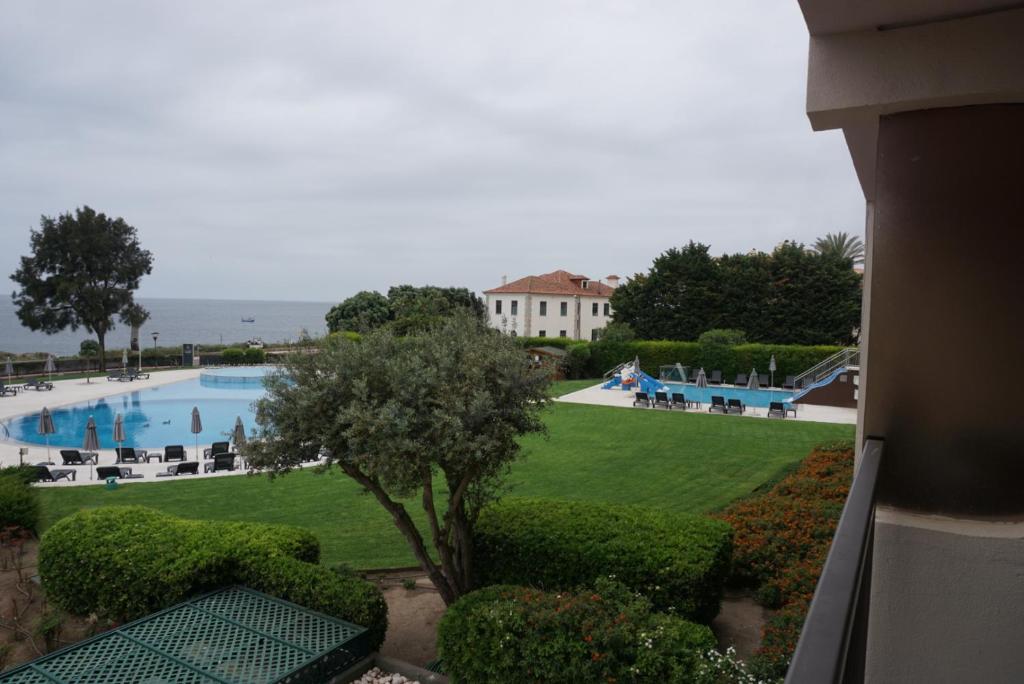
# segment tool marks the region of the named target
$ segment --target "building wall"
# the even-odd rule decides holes
[[[873,217],[868,222],[870,295],[865,309],[868,360],[862,368],[861,406],[864,435],[886,439],[877,488],[883,508],[877,524],[868,641],[868,682],[1017,682],[1024,671],[1024,619],[1020,618],[1024,600],[1024,533],[1020,521],[1024,512],[1024,420],[1012,390],[1019,365],[1024,326],[1020,294],[1024,289],[1024,192],[1024,105],[982,105],[894,114],[880,119]]]
[[[606,297],[576,297],[559,295],[511,294],[487,294],[486,301],[490,326],[521,336],[540,336],[541,331],[545,332],[547,337],[559,337],[562,330],[566,331],[566,337],[588,341],[592,339],[592,330],[605,328],[611,317],[603,315],[605,304],[610,304],[610,299]],[[512,317],[511,311],[511,301],[518,301],[518,316]],[[502,300],[502,314],[495,314],[495,300]],[[541,302],[547,302],[547,316],[540,316]],[[592,314],[592,305],[595,301],[598,305],[598,316]],[[563,317],[560,312],[562,303],[566,303],[567,315]],[[580,305],[577,313],[577,299]]]

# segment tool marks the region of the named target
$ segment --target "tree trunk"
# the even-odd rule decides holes
[[[99,349],[99,372],[106,372],[105,342],[105,331],[101,331],[97,330],[96,334],[97,334]]]

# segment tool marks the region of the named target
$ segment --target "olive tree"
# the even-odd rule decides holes
[[[257,403],[258,437],[244,449],[251,465],[281,474],[320,454],[326,458],[326,468],[336,467],[372,494],[393,519],[419,563],[448,605],[473,587],[472,534],[480,507],[500,494],[509,465],[520,456],[519,435],[544,431],[541,413],[547,403],[548,372],[530,368],[523,351],[509,338],[489,328],[473,315],[462,312],[415,336],[399,337],[386,327],[369,333],[356,342],[339,335],[327,338],[316,353],[292,355],[281,372],[267,378],[267,395]],[[424,512],[425,527],[422,531],[407,510],[417,499]]]

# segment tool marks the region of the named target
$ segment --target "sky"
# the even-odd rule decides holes
[[[203,2],[6,2],[0,12],[0,276],[14,272],[41,215],[56,216],[84,204],[127,220],[154,256],[154,267],[139,296],[336,301],[364,289],[382,290],[399,283],[463,286],[480,291],[510,279],[562,268],[597,278],[646,271],[657,254],[692,240],[709,243],[714,254],[768,250],[786,238],[809,242],[829,231],[863,235],[864,203],[840,132],[813,133],[804,112],[808,37],[796,0],[703,2],[672,0],[551,0]]]

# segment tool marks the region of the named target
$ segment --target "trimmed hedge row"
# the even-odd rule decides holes
[[[33,531],[37,531],[40,514],[40,507],[37,490],[29,485],[35,478],[35,473],[30,468],[14,466],[0,469],[0,528],[12,526],[20,527]]]
[[[519,586],[493,586],[468,594],[448,608],[439,626],[438,647],[447,673],[455,684],[475,682],[692,682],[700,666],[700,655],[715,647],[715,639],[709,628],[672,616],[651,612],[650,603],[617,583],[603,579],[590,591],[554,594]]]
[[[265,362],[265,351],[261,348],[228,348],[220,352],[220,361],[227,365],[260,364]]]
[[[340,574],[318,565],[320,544],[311,532],[289,526],[249,523],[184,520],[142,506],[115,506],[81,511],[59,521],[43,534],[39,549],[39,572],[49,599],[62,608],[77,615],[95,614],[118,621],[129,621],[178,603],[195,594],[238,583],[369,628],[373,649],[382,644],[387,625],[387,608],[378,587],[359,578]]]
[[[717,614],[732,552],[732,528],[724,522],[700,516],[666,513],[641,507],[525,499],[506,499],[483,510],[474,530],[474,559],[480,585],[497,584],[529,585],[550,590],[567,590],[592,584],[599,576],[611,575],[631,589],[648,597],[657,611],[674,611],[683,617],[708,624]]]

